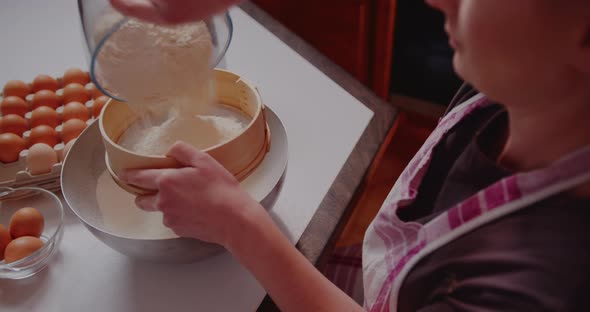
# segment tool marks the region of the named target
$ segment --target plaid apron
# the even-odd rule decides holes
[[[465,117],[475,110],[492,104],[483,95],[478,94],[456,108],[441,120],[439,124],[406,168],[392,189],[380,211],[367,230],[363,246],[363,263],[364,305],[368,311],[396,311],[399,291],[406,276],[417,262],[437,249],[459,237],[485,224],[529,206],[534,203],[572,188],[590,180],[590,147],[584,148],[559,160],[549,167],[506,177],[484,189],[424,225],[414,222],[403,222],[397,216],[397,210],[411,204],[417,198],[417,191],[429,165],[434,148],[445,134]]]

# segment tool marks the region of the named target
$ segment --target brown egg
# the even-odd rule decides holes
[[[63,103],[67,103],[75,101],[78,102],[85,103],[90,100],[90,96],[88,92],[81,84],[75,83],[71,83],[66,86],[63,90]]]
[[[44,227],[44,218],[42,214],[36,209],[31,207],[26,207],[18,210],[13,214],[10,220],[9,227],[11,237],[15,239],[19,237],[26,236],[40,237],[43,231]]]
[[[39,75],[33,80],[32,85],[32,92],[37,92],[41,90],[50,90],[54,92],[58,90],[60,86],[59,85],[58,81],[54,78],[48,75]]]
[[[97,118],[99,117],[103,107],[109,99],[107,96],[101,96],[97,98],[96,98],[93,104],[93,115],[96,119]]]
[[[0,113],[3,115],[15,114],[25,118],[25,114],[29,111],[29,106],[27,102],[21,98],[16,96],[9,96],[4,98],[0,104]]]
[[[58,161],[58,157],[57,153],[53,148],[46,144],[42,143],[37,143],[29,148],[28,153],[26,160],[27,164],[27,169],[31,175],[39,175],[49,173],[51,172],[53,167]]]
[[[8,244],[5,250],[5,255],[4,253],[6,263],[12,263],[27,257],[34,253],[36,251],[42,248],[44,244],[42,240],[36,237],[27,236],[23,236],[13,240]]]
[[[67,85],[73,83],[82,84],[80,85],[85,85],[90,82],[90,78],[88,74],[88,73],[85,72],[78,68],[71,68],[67,70],[66,71],[63,76],[63,85]]]
[[[6,133],[4,134],[0,134],[0,162],[5,163],[11,163],[17,161],[19,157],[20,152],[26,148],[25,140],[21,137],[11,133]]]
[[[55,109],[60,105],[60,101],[57,95],[53,91],[49,90],[40,90],[34,94],[31,104],[33,109],[43,106],[47,106],[52,108]]]
[[[53,147],[59,143],[59,139],[58,134],[55,129],[49,126],[45,125],[41,125],[32,129],[29,136],[28,141],[28,147],[32,146],[38,143],[44,143],[52,147]]]
[[[0,224],[0,261],[4,259],[4,252],[6,247],[10,242],[12,239],[8,229],[4,226],[5,225]]]
[[[105,95],[91,82],[85,85],[85,89],[87,90],[93,100],[99,97]]]
[[[40,125],[46,125],[55,128],[61,123],[58,113],[52,108],[47,106],[42,106],[33,110],[31,114],[30,121],[31,127],[34,128]]]
[[[89,112],[85,105],[79,102],[70,102],[64,106],[62,117],[63,121],[66,121],[72,119],[79,119],[83,121],[87,121],[90,117],[90,116]]]
[[[77,138],[81,132],[85,129],[86,125],[87,124],[83,121],[78,119],[70,119],[63,124],[61,133],[62,141],[67,144],[67,143],[73,139]]]
[[[23,117],[14,114],[10,114],[0,118],[0,133],[13,133],[21,137],[23,133],[29,129],[27,121]]]
[[[12,96],[17,96],[23,99],[30,93],[31,93],[31,89],[29,85],[22,81],[18,80],[11,80],[6,83],[3,89],[3,94],[5,97]]]

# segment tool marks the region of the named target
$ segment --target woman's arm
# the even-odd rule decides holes
[[[291,243],[280,231],[266,211],[259,209],[243,219],[243,235],[237,235],[229,244],[228,249],[259,281],[282,311],[362,311],[363,309],[352,299],[333,284],[318,271]]]
[[[173,230],[179,236],[190,237],[222,245],[256,277],[282,311],[361,311],[361,307],[327,279],[302,255],[280,231],[264,208],[244,191],[234,177],[209,155],[183,143],[176,143],[167,154],[186,167],[177,169],[159,169],[137,170],[127,172],[120,177],[123,181],[148,189],[158,190],[156,195],[137,197],[136,202],[139,208],[149,211],[161,211],[164,216],[164,224]]]

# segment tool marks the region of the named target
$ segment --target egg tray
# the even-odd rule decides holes
[[[65,156],[63,153],[65,145],[61,138],[62,133],[62,123],[55,128],[58,135],[59,143],[52,148],[57,152],[58,162],[54,165],[49,173],[36,175],[32,175],[27,168],[28,144],[28,139],[30,132],[32,103],[32,94],[25,96],[25,100],[29,105],[29,111],[24,117],[28,124],[29,130],[25,131],[22,136],[27,144],[27,149],[20,152],[18,161],[10,163],[4,163],[0,162],[0,187],[9,187],[13,188],[22,187],[28,187],[32,186],[42,188],[53,192],[57,192],[61,190],[60,178],[62,163]],[[92,82],[86,84],[85,89],[90,95],[90,100],[84,104],[88,111],[90,117],[86,122],[86,126],[90,125],[97,118],[93,116],[93,107],[95,99],[100,95],[93,96],[91,91],[92,87]],[[62,112],[65,104],[62,97],[63,87],[61,78],[56,78],[61,88],[55,92],[59,99],[60,105],[55,109],[61,122],[62,122]],[[0,91],[0,104],[4,98],[3,94]],[[0,119],[2,114],[0,112]]]
[[[62,141],[53,147],[57,154],[59,162],[54,165],[49,173],[37,175],[32,175],[27,169],[27,163],[28,149],[21,151],[19,158],[16,162],[10,163],[0,163],[0,187],[9,187],[13,188],[29,186],[39,187],[54,192],[60,191],[60,174],[63,160],[65,156],[63,153],[65,145]],[[56,130],[59,136],[61,137],[61,125]],[[93,117],[86,122],[87,126],[95,119]],[[27,132],[22,136],[27,137]]]

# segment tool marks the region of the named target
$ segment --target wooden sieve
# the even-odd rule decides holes
[[[270,149],[270,131],[266,122],[265,109],[257,89],[238,75],[225,70],[215,69],[217,102],[237,109],[244,113],[251,118],[249,125],[238,135],[229,141],[216,145],[204,150],[222,165],[240,181],[244,179],[256,169]],[[142,155],[126,149],[117,144],[121,136],[138,118],[126,103],[111,99],[104,107],[99,122],[100,131],[106,151],[105,158],[107,168],[116,183],[128,192],[138,195],[154,194],[154,190],[148,190],[124,183],[118,179],[118,174],[127,169],[149,169],[176,168],[180,166],[172,157]]]

